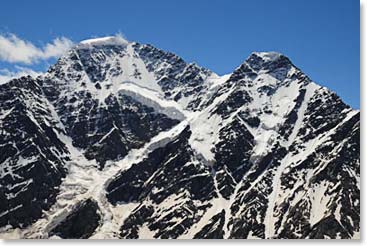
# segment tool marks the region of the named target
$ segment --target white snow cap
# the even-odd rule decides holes
[[[277,60],[280,56],[284,56],[281,53],[277,52],[253,52],[250,56],[255,55],[262,58],[263,60],[267,62],[268,61],[272,61]]]
[[[130,43],[120,34],[115,34],[117,35],[111,36],[103,37],[91,39],[84,40],[80,42],[80,45],[83,46],[94,46],[113,45],[126,46]]]

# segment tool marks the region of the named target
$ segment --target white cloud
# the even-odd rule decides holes
[[[4,35],[0,34],[0,60],[12,63],[19,63],[30,64],[35,63],[41,60],[46,60],[54,57],[58,57],[65,53],[73,44],[71,40],[64,37],[54,39],[52,42],[47,44],[43,47],[37,47],[29,41],[23,40],[19,38],[14,34],[8,34]]]
[[[0,69],[0,84],[6,83],[7,82],[14,78],[18,78],[22,76],[26,76],[29,75],[33,77],[36,77],[42,74],[41,72],[38,72],[28,68],[17,66],[15,66],[16,71],[12,71],[8,69]]]
[[[58,38],[54,39],[52,43],[49,43],[45,46],[43,54],[45,56],[42,58],[47,59],[51,57],[58,57],[62,55],[73,46],[73,42],[70,40],[64,37],[60,37],[62,38]]]

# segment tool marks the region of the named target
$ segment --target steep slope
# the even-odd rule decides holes
[[[26,227],[32,223],[41,216],[43,210],[47,210],[55,201],[59,186],[67,173],[66,164],[69,159],[69,152],[57,135],[65,130],[59,124],[57,116],[48,103],[39,82],[29,77],[24,77],[20,79],[15,79],[5,84],[0,85],[0,171],[0,227],[8,226],[13,227]]]
[[[193,63],[188,64],[181,58],[172,53],[160,50],[150,45],[142,45],[138,43],[134,43],[133,47],[138,55],[146,65],[147,70],[152,73],[154,77],[164,94],[165,98],[176,101],[184,108],[191,111],[195,111],[203,108],[203,104],[208,98],[212,92],[216,90],[216,85],[225,81],[226,75],[222,78],[214,73]]]
[[[157,84],[152,73],[148,72],[143,62],[134,51],[132,45],[123,40],[113,37],[109,39],[85,41],[71,50],[54,65],[45,76],[43,87],[48,98],[54,106],[68,134],[72,138],[74,147],[85,149],[85,156],[91,160],[96,159],[101,170],[107,161],[115,161],[124,157],[132,148],[138,148],[159,132],[170,128],[186,117],[179,106],[172,102],[162,100],[160,88]]]
[[[210,71],[195,64],[189,64],[174,54],[160,50],[152,46],[129,42],[118,36],[83,41],[58,60],[43,77],[36,79],[26,78],[3,85],[0,122],[7,133],[0,149],[6,158],[0,159],[3,176],[0,200],[9,201],[0,214],[3,235],[26,238],[294,238],[358,238],[360,229],[359,112],[344,104],[336,94],[314,83],[285,56],[274,52],[254,52],[233,73],[221,77]],[[52,177],[52,186],[48,179],[42,178],[35,187],[46,185],[49,198],[44,206],[40,195],[27,188],[37,206],[36,213],[13,219],[29,211],[24,201],[9,200],[9,193],[20,184],[18,179],[9,180],[7,173],[25,169],[32,161],[26,156],[20,159],[12,152],[11,145],[21,152],[32,131],[27,128],[19,135],[11,124],[26,125],[24,114],[38,121],[36,137],[43,140],[32,142],[40,152],[32,152],[32,158],[42,160],[45,175]],[[17,104],[25,105],[26,111],[13,110],[13,92],[18,92]],[[38,180],[37,173],[26,171],[21,180]]]
[[[123,223],[121,230],[121,237],[152,237],[175,238],[180,236],[185,238],[202,237],[249,238],[253,237],[264,238],[316,238],[337,237],[348,238],[358,235],[359,225],[355,215],[359,213],[359,114],[341,102],[336,95],[312,82],[284,56],[274,53],[254,53],[230,77],[216,92],[203,111],[193,117],[190,121],[189,127],[179,137],[184,153],[171,148],[178,140],[153,153],[151,157],[119,175],[107,189],[109,198],[112,203],[121,202],[137,202],[141,203]],[[347,149],[343,149],[343,156],[334,160],[334,153],[324,160],[328,150],[334,149],[336,157],[344,144],[329,140],[336,138],[350,142]],[[350,219],[341,220],[340,209],[344,203],[350,212]],[[343,189],[347,189],[353,197],[340,199]],[[176,211],[186,219],[182,221],[180,215],[168,214],[162,211]],[[162,189],[166,180],[172,189]],[[139,170],[152,170],[143,172],[142,177],[136,175]],[[192,178],[196,178],[194,189],[190,186]],[[348,158],[345,167],[341,166],[343,158]],[[196,206],[188,206],[187,201],[197,204]],[[300,204],[306,204],[301,211]],[[340,188],[332,190],[338,184]],[[163,200],[154,199],[162,196]],[[197,165],[193,172],[191,167]],[[195,196],[199,192],[201,197]]]

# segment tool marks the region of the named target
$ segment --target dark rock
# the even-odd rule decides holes
[[[78,207],[73,210],[70,215],[67,216],[65,220],[64,220],[54,228],[53,228],[49,234],[51,236],[55,235],[65,239],[86,239],[93,235],[96,229],[99,225],[101,221],[101,217],[98,210],[98,206],[96,202],[90,199],[87,200],[80,203]]]

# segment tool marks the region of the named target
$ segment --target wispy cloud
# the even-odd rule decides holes
[[[50,43],[48,43],[42,47],[37,47],[32,43],[26,40],[22,40],[14,34],[0,34],[0,60],[11,63],[16,63],[33,64],[38,62],[41,60],[47,60],[47,59],[60,56],[66,52],[74,43],[69,39],[64,37],[57,38]]]
[[[37,76],[42,74],[42,72],[38,72],[31,69],[19,66],[15,66],[15,69],[16,70],[12,71],[8,69],[0,69],[0,84],[6,83],[7,82],[14,78],[18,78],[22,76],[26,76],[29,75],[33,77],[37,77]]]

